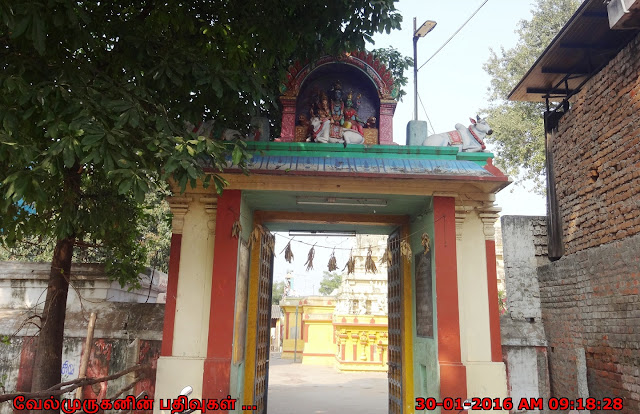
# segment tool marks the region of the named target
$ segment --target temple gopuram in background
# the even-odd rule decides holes
[[[387,269],[384,261],[380,261],[386,247],[386,236],[374,235],[357,235],[354,249],[355,271],[351,274],[345,273],[340,287],[329,296],[286,297],[280,302],[283,318],[283,341],[282,358],[299,360],[304,364],[316,364],[333,366],[342,371],[387,371],[388,332],[387,327]],[[371,257],[377,269],[374,273],[364,269],[369,246],[371,250]]]

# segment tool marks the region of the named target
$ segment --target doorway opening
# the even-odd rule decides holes
[[[342,413],[347,406],[352,411],[373,412],[388,404],[388,385],[387,266],[383,256],[386,252],[387,236],[349,232],[334,232],[320,236],[315,232],[275,232],[275,253],[273,276],[271,350],[269,366],[267,413]]]
[[[257,308],[248,312],[257,312],[255,342],[248,336],[247,346],[248,360],[245,376],[245,393],[253,388],[249,395],[245,394],[245,401],[252,401],[259,413],[279,412],[294,405],[293,397],[299,397],[303,405],[290,410],[296,413],[306,412],[315,413],[343,412],[346,403],[344,392],[359,384],[366,388],[354,396],[353,407],[362,407],[365,390],[374,392],[368,400],[374,404],[372,409],[379,410],[381,405],[388,405],[390,413],[400,413],[407,397],[406,386],[412,376],[411,336],[402,333],[411,331],[411,287],[409,263],[400,253],[400,241],[408,232],[408,221],[406,216],[312,214],[270,211],[254,213],[254,222],[269,230],[263,238],[261,246],[252,248],[252,282],[259,288]],[[343,231],[352,224],[376,229],[377,236],[361,236],[359,247],[355,239],[341,259],[344,281],[331,291],[335,296],[320,294],[321,279],[304,279],[304,275],[287,274],[287,265],[282,269],[274,264],[274,251],[283,256],[290,240],[277,242],[279,231],[290,229],[301,223],[332,224],[331,230]],[[301,254],[306,267],[312,269],[328,269],[333,254],[337,265],[338,258],[333,245],[304,241],[309,251]],[[271,299],[274,282],[277,289],[282,281],[287,290],[280,302],[280,329],[272,320],[275,313]],[[304,397],[305,385],[319,397],[317,410],[308,405],[312,399]],[[334,397],[322,392],[322,377],[338,394]],[[360,371],[375,373],[372,379],[358,378]],[[336,373],[348,380],[346,384],[329,378]],[[275,382],[269,377],[272,370],[283,375]],[[329,401],[339,402],[336,411],[330,411]],[[378,267],[383,268],[389,262],[385,277],[379,274]],[[319,255],[320,247],[327,248],[322,262]],[[314,381],[305,380],[302,374],[308,374]],[[329,271],[324,286],[331,282]],[[253,328],[250,320],[247,332]],[[296,379],[301,387],[294,387]],[[358,277],[356,267],[363,276]],[[284,400],[278,397],[281,390]],[[354,375],[347,379],[347,373]]]

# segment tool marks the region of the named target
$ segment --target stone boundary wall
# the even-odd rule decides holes
[[[543,398],[547,400],[550,395],[550,381],[548,367],[548,351],[540,304],[540,297],[537,276],[537,266],[548,263],[547,254],[546,221],[545,216],[502,216],[501,221],[507,306],[507,313],[500,318],[503,360],[506,366],[509,395],[514,401],[518,401],[522,398]],[[513,410],[514,414],[521,411]],[[550,412],[545,409],[543,413]]]
[[[155,387],[155,376],[156,362],[160,352],[164,314],[164,304],[106,303],[90,306],[84,312],[67,312],[61,372],[63,382],[77,378],[86,335],[89,313],[94,310],[97,314],[97,318],[93,344],[87,373],[87,377],[98,377],[113,374],[138,363],[151,365],[151,369],[144,372],[146,378],[138,383],[132,392],[135,396],[145,389],[153,398]],[[35,328],[28,325],[20,329],[26,315],[25,310],[0,309],[0,336],[19,334],[11,337],[9,344],[0,344],[0,382],[4,388],[0,392],[30,391],[32,375],[35,369],[33,361],[37,341]],[[84,387],[84,398],[109,397],[134,380],[133,375],[127,375],[106,384]],[[13,414],[12,404],[0,404],[0,414]]]
[[[536,269],[539,265],[547,263],[547,245],[546,218],[542,216],[502,216],[501,221],[503,244],[503,251],[507,305],[507,311],[511,319],[518,320],[540,320],[541,316],[540,310],[539,291]]]
[[[538,268],[542,316],[549,347],[551,386],[552,395],[559,397],[577,398],[587,396],[599,399],[607,397],[624,397],[624,414],[640,413],[640,257],[640,234],[614,242],[591,248],[565,257],[557,261]]]
[[[564,241],[567,255],[640,233],[640,217],[638,213],[640,196],[640,97],[640,35],[638,35],[603,69],[589,80],[578,94],[571,99],[571,108],[561,120],[552,141],[559,210],[562,221]]]
[[[67,311],[78,311],[92,303],[105,302],[149,303],[163,303],[166,299],[167,274],[159,271],[149,269],[139,275],[140,288],[129,290],[129,286],[121,287],[117,281],[110,280],[105,274],[103,265],[92,263],[79,263],[73,265],[71,269],[71,285],[69,289],[67,303]],[[44,305],[51,263],[12,261],[0,261],[0,309],[30,309],[34,311],[41,311]]]

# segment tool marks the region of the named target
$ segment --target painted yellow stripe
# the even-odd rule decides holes
[[[244,405],[253,405],[254,399],[256,360],[258,304],[259,277],[260,265],[260,242],[251,244],[251,254],[247,311],[247,323],[246,350],[244,384]],[[260,224],[254,216],[254,226]]]
[[[402,315],[403,320],[402,323],[402,372],[403,376],[402,381],[403,405],[404,406],[403,413],[408,414],[415,412],[414,384],[413,381],[414,375],[413,346],[413,325],[412,320],[413,302],[412,285],[411,262],[405,258],[403,260],[403,285],[402,300],[403,304]],[[409,232],[409,226],[405,223],[402,227],[402,239],[408,240]]]

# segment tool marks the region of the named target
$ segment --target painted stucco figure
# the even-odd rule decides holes
[[[312,133],[312,137],[307,140],[308,141],[314,140],[315,142],[326,143],[360,144],[364,143],[364,136],[355,130],[348,129],[338,126],[339,130],[336,138],[330,132],[334,125],[332,125],[329,119],[323,120],[317,117],[311,118]]]
[[[341,83],[338,79],[334,84],[332,91],[331,106],[331,120],[329,132],[331,138],[339,139],[342,134],[342,129],[345,121],[344,114],[345,103],[344,103]]]
[[[343,127],[348,129],[352,129],[358,131],[362,135],[364,135],[362,124],[365,123],[358,116],[358,112],[359,102],[361,98],[359,94],[356,98],[354,102],[353,92],[351,90],[347,96],[345,104],[344,115],[344,122]]]
[[[428,136],[422,144],[424,146],[458,146],[462,152],[480,152],[486,149],[484,138],[494,132],[485,119],[477,116],[476,119],[470,118],[471,124],[467,127],[459,123],[455,125],[456,130],[443,133],[435,134]]]

